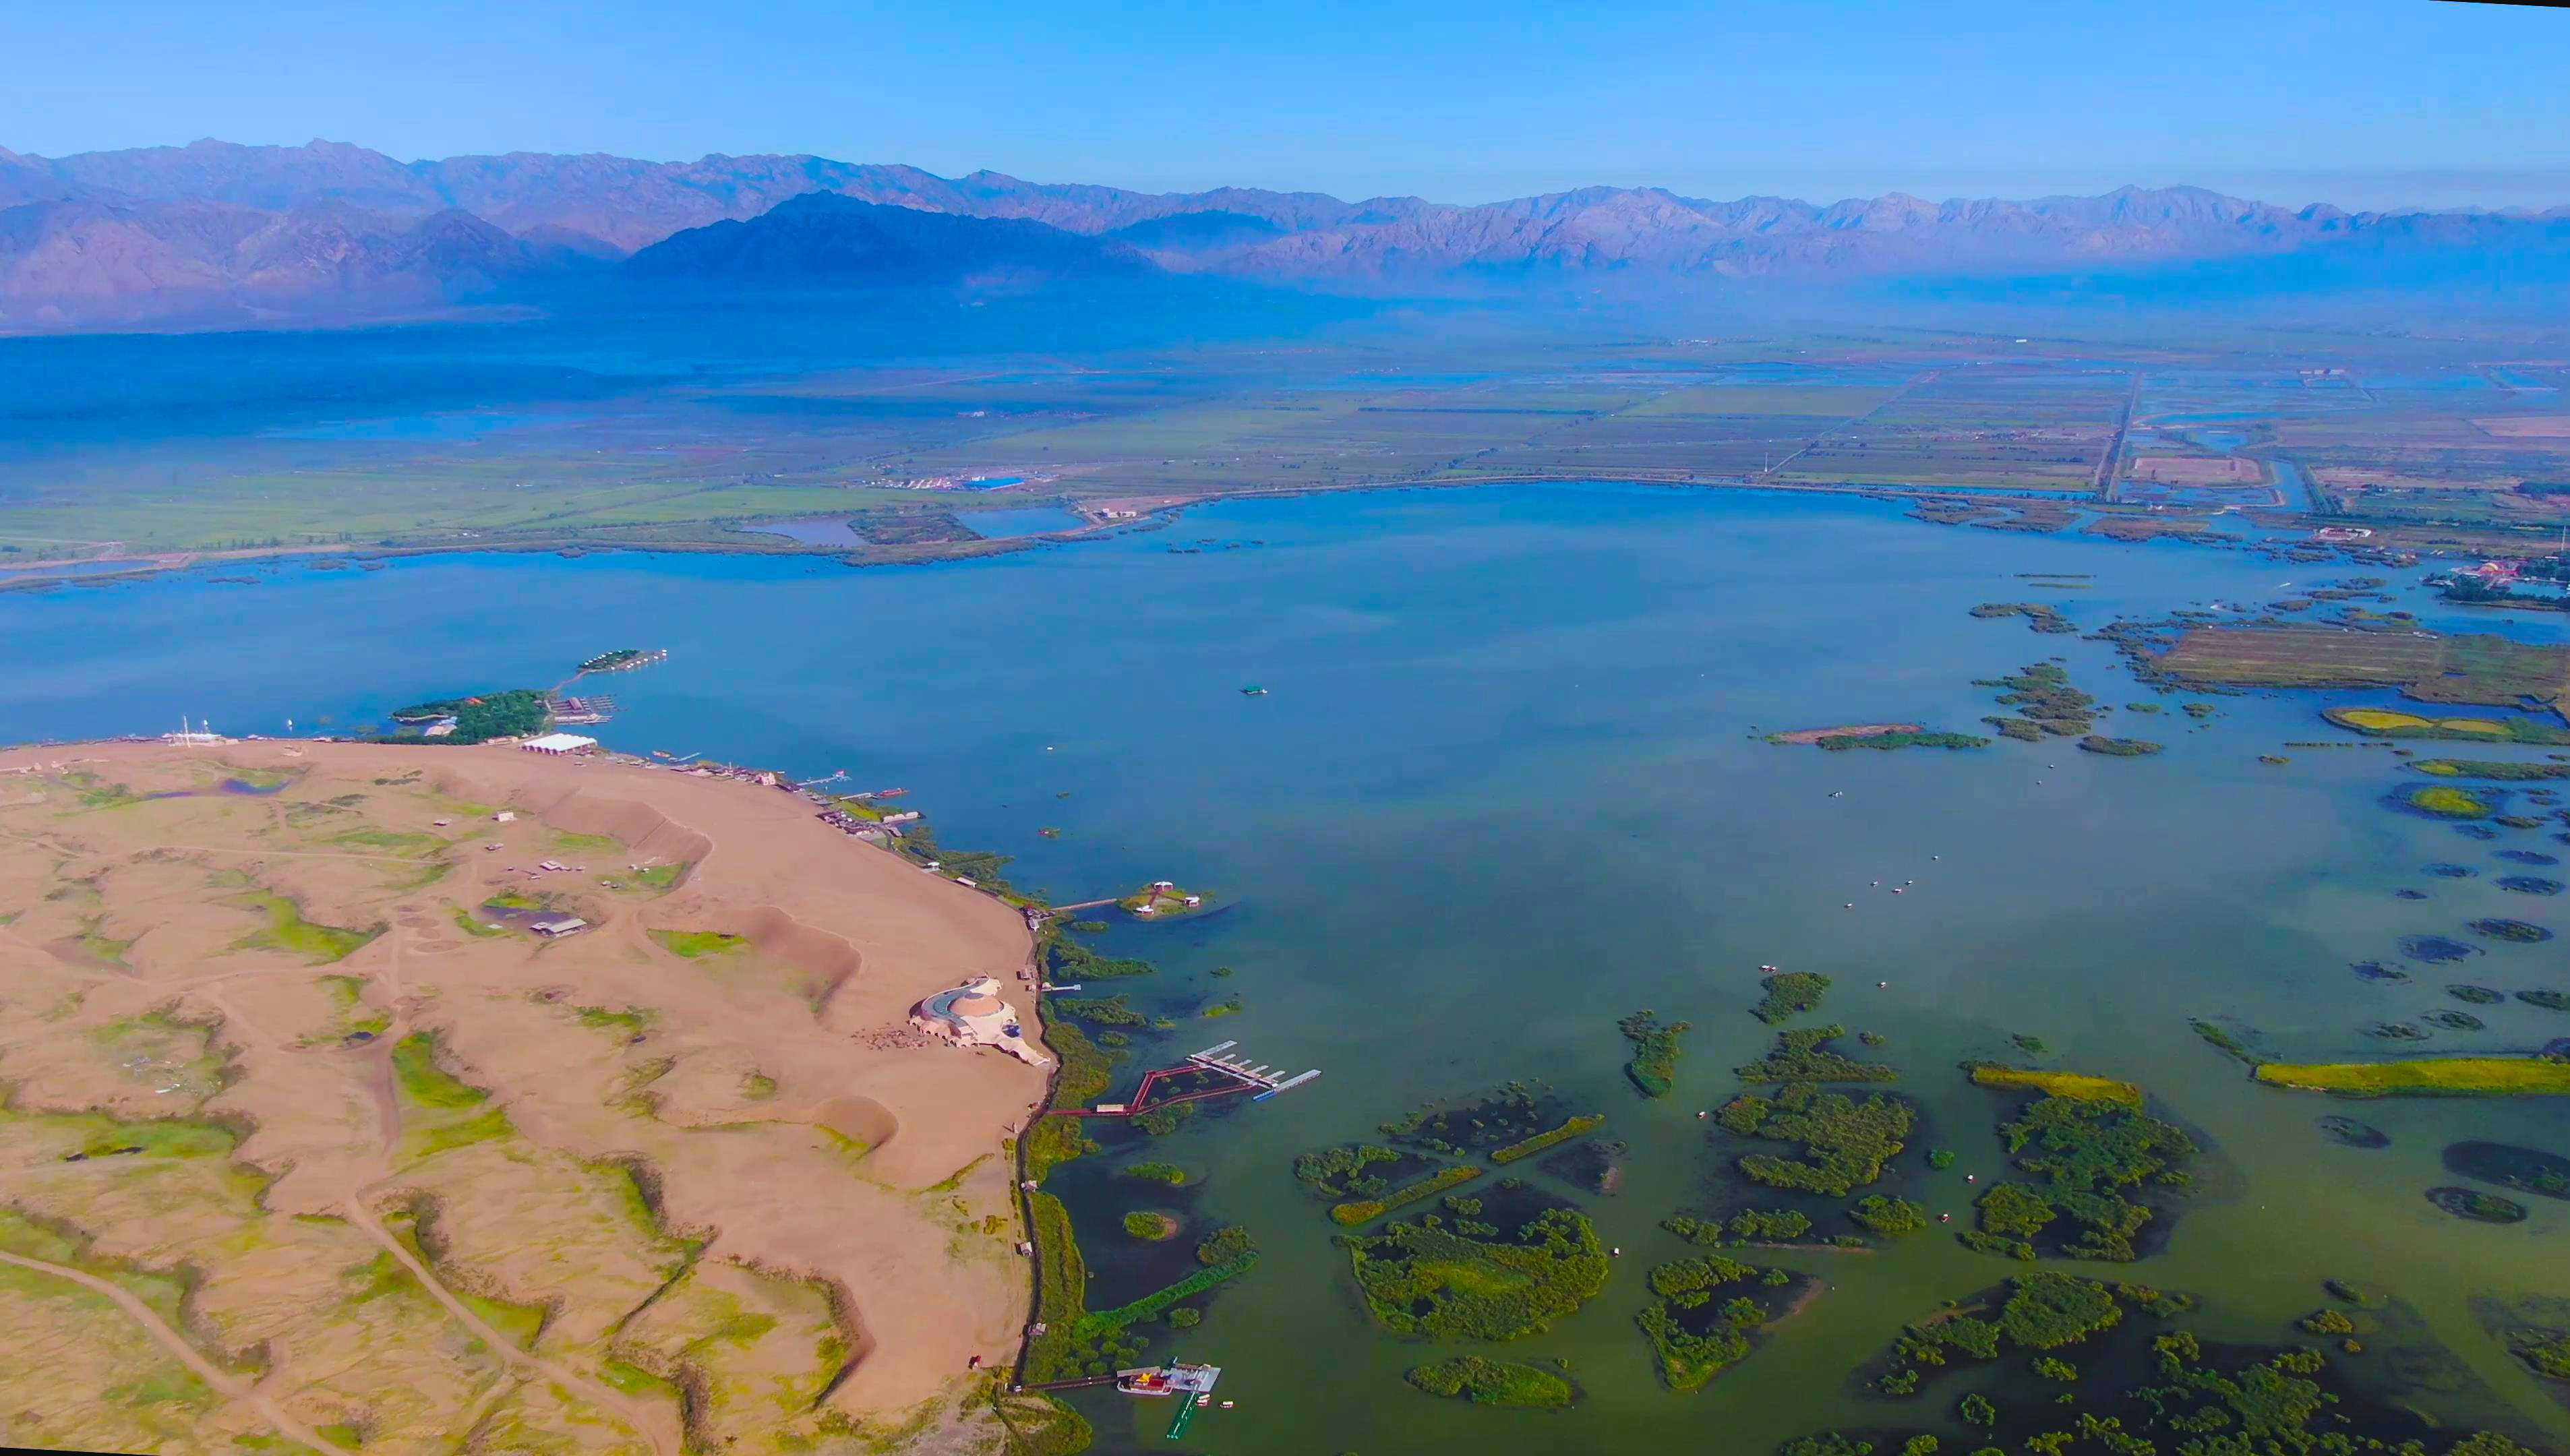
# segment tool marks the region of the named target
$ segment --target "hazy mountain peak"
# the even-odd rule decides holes
[[[296,148],[215,141],[51,159],[0,153],[0,327],[103,310],[111,322],[169,309],[190,316],[246,285],[241,239],[253,230],[276,241],[253,268],[263,309],[305,285],[341,306],[355,277],[455,292],[640,251],[637,272],[677,265],[783,278],[883,276],[947,282],[983,267],[1034,277],[1150,269],[1139,248],[1167,265],[1305,285],[1433,285],[1446,275],[1591,269],[1827,281],[1907,274],[1971,275],[2204,264],[2328,249],[2438,251],[2570,249],[2569,211],[2352,212],[2322,203],[2289,209],[2192,185],[2123,185],[2101,195],[1928,199],[1900,191],[1823,203],[1767,194],[1708,200],[1653,186],[1594,185],[1477,205],[1228,186],[1190,193],[1151,193],[1098,184],[1034,182],[988,168],[952,180],[908,165],[853,164],[807,154],[707,155],[689,163],[522,152],[405,163],[355,144],[316,138]],[[919,218],[1034,227],[944,227]]]

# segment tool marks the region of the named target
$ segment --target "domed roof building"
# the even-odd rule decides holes
[[[985,975],[929,996],[914,1007],[911,1016],[913,1028],[961,1047],[992,1046],[1002,1050],[1036,1067],[1051,1066],[1051,1058],[1026,1034],[1014,1009],[1000,996],[1001,983]]]

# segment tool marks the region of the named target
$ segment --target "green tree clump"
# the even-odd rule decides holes
[[[1193,1102],[1172,1102],[1153,1108],[1130,1119],[1131,1123],[1149,1136],[1160,1137],[1174,1133],[1182,1124],[1196,1115],[1197,1105]]]
[[[1785,1210],[1765,1211],[1750,1209],[1735,1212],[1727,1221],[1699,1220],[1680,1214],[1663,1221],[1661,1227],[1693,1244],[1710,1248],[1720,1248],[1726,1236],[1735,1241],[1780,1244],[1802,1239],[1812,1228],[1811,1220],[1799,1211]]]
[[[1532,1366],[1475,1356],[1464,1356],[1415,1367],[1405,1372],[1405,1379],[1418,1389],[1440,1396],[1469,1398],[1476,1403],[1499,1406],[1556,1408],[1570,1404],[1575,1394],[1570,1384],[1559,1376]]]
[[[1849,1210],[1850,1218],[1878,1234],[1903,1235],[1918,1232],[1928,1227],[1928,1220],[1926,1210],[1906,1199],[1886,1198],[1878,1195],[1867,1197]]]
[[[1346,1239],[1357,1282],[1376,1318],[1394,1331],[1441,1339],[1470,1338],[1503,1341],[1541,1332],[1554,1319],[1568,1315],[1603,1288],[1609,1270],[1608,1256],[1588,1219],[1573,1210],[1551,1209],[1533,1218],[1509,1244],[1476,1239],[1422,1221],[1392,1224],[1379,1235]]]
[[[1065,934],[1056,933],[1047,939],[1043,953],[1045,978],[1056,985],[1153,974],[1157,969],[1151,962],[1137,958],[1104,956]],[[944,863],[951,864],[954,856],[948,851]],[[916,831],[909,838],[918,838]]]
[[[1751,1013],[1761,1020],[1772,1024],[1815,1009],[1832,983],[1829,977],[1813,972],[1795,971],[1769,975],[1763,983],[1764,997]]]
[[[1898,1072],[1890,1066],[1862,1062],[1826,1048],[1828,1042],[1846,1034],[1846,1027],[1835,1023],[1822,1026],[1789,1029],[1779,1032],[1777,1044],[1762,1060],[1735,1068],[1736,1074],[1746,1083],[1770,1083],[1886,1082],[1897,1080]]]
[[[396,723],[421,724],[452,715],[456,725],[450,733],[433,738],[402,733],[384,741],[452,746],[480,744],[496,738],[529,736],[541,732],[549,718],[548,693],[541,689],[514,689],[489,692],[469,697],[428,701],[399,709],[390,715]]]
[[[2010,1279],[2011,1291],[1997,1320],[2001,1334],[2015,1344],[2046,1350],[2081,1340],[2120,1322],[2122,1312],[2112,1291],[2105,1284],[2052,1272],[2036,1272]]]
[[[1637,1323],[1651,1341],[1665,1380],[1673,1390],[1694,1390],[1751,1353],[1749,1331],[1766,1321],[1770,1313],[1754,1299],[1739,1295],[1715,1305],[1715,1295],[1729,1286],[1763,1280],[1764,1270],[1717,1255],[1705,1255],[1654,1268],[1648,1281],[1655,1300],[1637,1315]]]
[[[1225,1265],[1249,1256],[1255,1249],[1254,1241],[1246,1230],[1237,1226],[1226,1226],[1211,1233],[1198,1243],[1195,1253],[1200,1265],[1211,1267]]]
[[[1646,1095],[1655,1098],[1668,1096],[1673,1089],[1673,1075],[1680,1051],[1680,1036],[1692,1028],[1686,1021],[1662,1023],[1654,1012],[1645,1008],[1620,1020],[1619,1029],[1634,1047],[1626,1069],[1628,1078]]]
[[[2079,1237],[2059,1251],[2074,1258],[2127,1262],[2137,1257],[2131,1240],[2154,1215],[2150,1206],[2130,1201],[2125,1192],[2140,1185],[2184,1186],[2183,1165],[2197,1150],[2182,1131],[2119,1102],[2046,1095],[1999,1129],[2018,1170],[2041,1178],[2040,1185],[2004,1183],[1993,1186],[1979,1199],[1979,1233],[2000,1240],[2032,1241],[2065,1215]]]
[[[1877,1093],[1860,1102],[1844,1094],[1822,1092],[1805,1082],[1783,1086],[1774,1100],[1743,1098],[1724,1109],[1726,1128],[1747,1122],[1739,1103],[1757,1103],[1753,1137],[1800,1144],[1801,1160],[1766,1154],[1745,1156],[1737,1165],[1746,1176],[1769,1186],[1838,1197],[1881,1177],[1885,1164],[1902,1151],[1916,1116],[1907,1102]]]
[[[1359,1144],[1298,1155],[1293,1168],[1295,1178],[1320,1196],[1334,1199],[1382,1194],[1391,1186],[1384,1178],[1368,1175],[1365,1170],[1376,1163],[1398,1163],[1408,1156],[1399,1150],[1377,1145]]]
[[[1049,1007],[1069,1016],[1096,1025],[1137,1027],[1150,1025],[1150,1016],[1131,1007],[1125,994],[1099,998],[1057,998],[1047,1003]]]

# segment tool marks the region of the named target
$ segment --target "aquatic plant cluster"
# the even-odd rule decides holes
[[[1833,1083],[1897,1081],[1898,1071],[1886,1065],[1859,1061],[1829,1048],[1828,1043],[1847,1034],[1845,1026],[1833,1022],[1824,1026],[1789,1029],[1779,1033],[1776,1046],[1761,1060],[1734,1068],[1737,1076],[1746,1083],[1821,1082]]]
[[[1864,734],[1832,734],[1813,741],[1824,751],[1838,752],[1859,749],[1889,751],[1918,747],[1955,750],[1984,748],[1990,745],[1990,738],[1954,732],[1925,731]]]
[[[2036,1375],[2062,1383],[2057,1395],[2002,1402],[1974,1392],[1955,1407],[1963,1423],[1982,1430],[1982,1452],[2019,1451],[2054,1456],[2078,1449],[2147,1456],[2166,1450],[2189,1456],[2248,1456],[2252,1453],[2388,1453],[2392,1456],[2534,1456],[2505,1436],[2484,1432],[2446,1439],[2413,1411],[2369,1410],[2367,1421],[2389,1435],[2356,1434],[2330,1358],[2319,1349],[2209,1350],[2190,1331],[2164,1330],[2149,1337],[2149,1373],[2135,1378],[2118,1361],[2037,1354],[2030,1363]],[[1875,1382],[1885,1393],[1907,1397],[1959,1360],[1991,1362],[2008,1349],[2047,1352],[2111,1337],[2125,1329],[2125,1307],[2165,1320],[2186,1311],[2187,1300],[2135,1285],[2108,1285],[2055,1274],[2032,1274],[2010,1281],[2002,1303],[1997,1292],[1911,1327],[1889,1353],[1890,1371]],[[1870,1441],[1825,1433],[1786,1442],[1779,1456],[1864,1456],[1878,1448]],[[1911,1434],[1899,1449],[1914,1456],[1939,1450],[1937,1436]],[[1999,1301],[1995,1320],[1978,1315]]]
[[[1715,1296],[1731,1286],[1782,1287],[1793,1280],[1785,1271],[1763,1270],[1716,1254],[1679,1260],[1653,1269],[1648,1283],[1655,1300],[1640,1311],[1635,1320],[1652,1344],[1664,1379],[1672,1390],[1694,1390],[1752,1353],[1751,1332],[1774,1317],[1769,1307],[1744,1290],[1716,1305]]]
[[[1468,1236],[1445,1227],[1436,1215],[1390,1225],[1377,1236],[1345,1238],[1356,1281],[1374,1316],[1391,1330],[1443,1339],[1472,1338],[1500,1342],[1538,1333],[1603,1290],[1610,1259],[1587,1218],[1574,1210],[1552,1207],[1521,1226],[1511,1241]]]
[[[1750,1012],[1759,1019],[1772,1024],[1817,1008],[1832,983],[1829,977],[1813,972],[1796,971],[1771,974],[1762,982],[1763,998]]]
[[[1627,1078],[1648,1097],[1667,1097],[1673,1089],[1673,1077],[1681,1048],[1680,1036],[1692,1028],[1686,1021],[1662,1023],[1654,1012],[1645,1008],[1621,1019],[1619,1029],[1634,1048],[1626,1069]]]
[[[1916,1116],[1907,1101],[1877,1093],[1859,1101],[1843,1093],[1826,1092],[1809,1082],[1792,1082],[1781,1086],[1772,1098],[1744,1092],[1716,1114],[1723,1128],[1739,1135],[1797,1144],[1801,1158],[1762,1153],[1742,1157],[1737,1164],[1744,1176],[1771,1187],[1838,1197],[1881,1178],[1886,1164],[1903,1150]]]
[[[2032,663],[2006,678],[1975,680],[1975,686],[2004,688],[1995,702],[2016,709],[2014,716],[1990,716],[1982,719],[2005,736],[2025,741],[2038,741],[2045,736],[2076,737],[2090,733],[2098,712],[2096,698],[2071,686],[2066,670],[2052,663]]]
[[[1404,1378],[1416,1388],[1434,1395],[1467,1398],[1476,1403],[1497,1406],[1554,1408],[1570,1405],[1576,1395],[1571,1383],[1559,1376],[1532,1366],[1478,1356],[1464,1356],[1410,1368]]]
[[[2198,1151],[2182,1131],[2114,1098],[2044,1095],[1999,1130],[2019,1171],[2042,1178],[2041,1184],[2004,1182],[1989,1189],[1978,1202],[1979,1228],[1963,1237],[1975,1248],[2031,1259],[2037,1252],[2034,1242],[2065,1215],[2069,1225],[2054,1235],[2056,1253],[2073,1258],[2125,1262],[2137,1258],[2132,1240],[2155,1215],[2151,1206],[2128,1199],[2126,1191],[2144,1186],[2183,1188],[2189,1180],[2183,1167]],[[2075,1242],[2064,1238],[2071,1225],[2078,1229]]]
[[[1991,619],[2018,616],[2026,618],[2030,629],[2038,633],[2059,634],[2075,633],[2078,629],[2058,609],[2046,603],[2032,602],[1982,602],[1969,609],[1975,618]]]

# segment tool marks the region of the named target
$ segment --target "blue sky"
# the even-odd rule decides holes
[[[2026,195],[2189,181],[2288,204],[2555,204],[2570,197],[2570,11],[2368,0],[2209,5],[1638,3],[1587,16],[1556,0],[1473,3],[967,3],[963,5],[577,3],[88,3],[16,5],[0,55],[0,146],[44,155],[214,138],[245,142],[351,141],[406,158],[517,150],[606,152],[665,159],[771,151],[1166,190],[1229,183],[1473,201],[1591,183],[1658,184],[1696,195]]]

